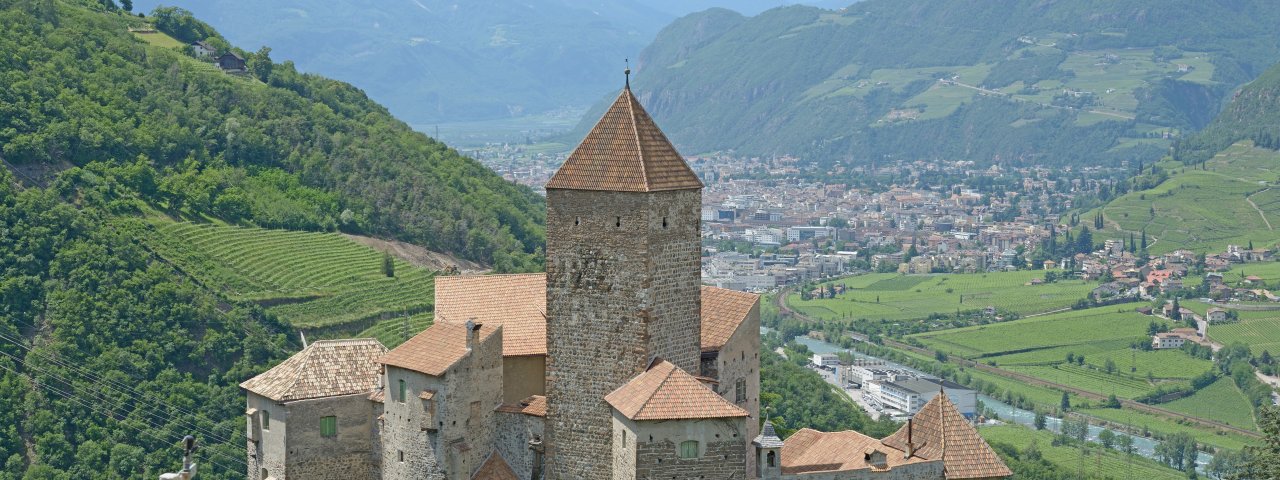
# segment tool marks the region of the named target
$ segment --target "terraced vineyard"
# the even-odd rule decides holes
[[[1185,474],[1142,457],[1127,455],[1116,451],[1099,448],[1090,449],[1087,457],[1083,456],[1078,447],[1053,445],[1053,434],[1047,431],[1037,431],[1018,426],[1002,425],[979,427],[979,434],[990,443],[1004,443],[1015,446],[1022,450],[1035,443],[1044,459],[1058,466],[1062,471],[1082,474],[1079,478],[1116,478],[1168,479],[1172,480],[1185,478]]]
[[[787,298],[789,306],[811,317],[825,319],[841,318],[903,320],[925,318],[934,313],[953,313],[959,310],[976,310],[991,306],[1025,315],[1065,308],[1087,295],[1095,285],[1081,280],[1066,280],[1044,285],[1027,285],[1034,279],[1044,277],[1043,271],[1017,271],[1009,272],[962,274],[904,275],[892,273],[862,275],[832,280],[821,285],[843,285],[848,289],[834,298],[802,300],[796,294]]]
[[[405,342],[409,338],[421,332],[431,325],[433,318],[433,313],[427,312],[414,315],[394,317],[380,322],[356,335],[357,338],[377,338],[386,348],[394,348]]]
[[[255,301],[297,328],[350,331],[367,328],[382,319],[426,312],[432,308],[435,273],[395,260],[395,277],[389,278],[382,273],[382,253],[332,233],[318,233],[178,222],[157,219],[150,221],[156,232],[147,242],[157,252],[209,287],[233,299]]]
[[[1151,189],[1131,192],[1109,203],[1103,211],[1110,225],[1094,239],[1121,238],[1145,230],[1155,241],[1148,250],[1154,255],[1182,248],[1200,251],[1223,251],[1228,244],[1247,245],[1251,240],[1257,248],[1275,245],[1280,238],[1280,220],[1276,208],[1280,201],[1276,196],[1280,190],[1267,188],[1278,181],[1274,169],[1280,156],[1277,152],[1258,148],[1247,142],[1240,142],[1206,162],[1206,170],[1197,170],[1177,164],[1164,164],[1179,171],[1163,183]]]

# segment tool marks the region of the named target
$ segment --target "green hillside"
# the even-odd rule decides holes
[[[1157,254],[1183,248],[1204,252],[1223,251],[1228,244],[1246,245],[1251,242],[1257,247],[1272,246],[1280,240],[1280,190],[1272,187],[1280,180],[1280,152],[1255,147],[1248,141],[1231,146],[1203,163],[1185,166],[1172,162],[1162,162],[1156,168],[1175,173],[1150,189],[1132,191],[1114,200],[1102,209],[1109,227],[1099,237],[1125,237],[1145,231],[1150,239],[1149,252]]]
[[[884,158],[947,158],[1051,164],[1094,164],[1161,157],[1169,144],[1157,134],[1200,129],[1212,119],[1231,89],[1252,79],[1280,57],[1275,28],[1280,12],[1262,0],[1240,2],[1179,0],[1174,2],[1073,0],[1053,2],[954,0],[867,0],[836,11],[805,7],[779,8],[748,18],[720,9],[687,16],[668,26],[642,54],[633,85],[653,114],[687,153],[730,150],[743,154],[789,153],[822,163],[863,163]]]
[[[1280,149],[1280,64],[1277,64],[1240,90],[1232,100],[1205,130],[1176,143],[1175,158],[1189,164],[1206,161],[1232,144],[1241,140],[1252,140],[1255,144],[1272,149]]]
[[[231,75],[145,35],[134,35],[127,29],[151,22],[182,42],[209,35],[224,46],[210,27],[177,11],[157,20],[104,11],[103,3],[74,0],[24,0],[3,3],[0,78],[0,157],[18,169],[25,184],[38,185],[51,180],[28,172],[85,167],[63,181],[69,184],[111,184],[102,194],[81,201],[113,206],[112,211],[137,210],[138,199],[174,214],[200,214],[263,227],[366,233],[400,240],[490,264],[500,270],[540,270],[545,208],[542,198],[529,189],[511,184],[475,161],[413,130],[350,85],[297,71],[291,63],[272,63],[268,51],[242,52],[248,61],[248,75]]]

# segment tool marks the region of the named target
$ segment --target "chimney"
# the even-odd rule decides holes
[[[914,453],[914,446],[912,437],[913,429],[913,419],[908,419],[907,432],[906,458],[911,458]]]
[[[478,342],[479,338],[479,332],[482,325],[483,324],[475,323],[473,318],[465,323],[466,331],[466,346],[467,350],[472,350]]]

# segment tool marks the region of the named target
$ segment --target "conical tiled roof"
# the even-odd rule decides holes
[[[912,417],[912,421],[884,440],[885,445],[904,451],[913,451],[913,455],[932,460],[942,459],[947,480],[1009,477],[1012,472],[986,442],[959,412],[945,393],[941,392],[928,402]],[[914,449],[909,450],[907,443],[909,427]]]
[[[779,448],[783,447],[784,443],[778,436],[774,427],[770,420],[765,420],[762,431],[753,441],[753,443],[762,448]]]
[[[544,187],[548,189],[558,189],[645,192],[702,188],[703,184],[636,99],[629,88],[624,89],[612,105]]]
[[[376,360],[388,351],[377,339],[365,339],[323,340],[314,342],[304,349],[272,368],[240,384],[243,389],[279,402],[371,392],[378,387],[379,367]]]

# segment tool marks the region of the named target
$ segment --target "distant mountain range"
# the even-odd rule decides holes
[[[360,87],[399,118],[411,124],[466,121],[513,117],[567,107],[585,107],[620,83],[624,59],[636,57],[661,28],[680,15],[715,6],[732,6],[748,13],[797,2],[774,0],[641,1],[637,0],[499,0],[480,2],[458,2],[451,0],[388,0],[384,1],[334,0],[322,4],[300,0],[257,2],[230,0],[144,0],[135,2],[135,11],[149,11],[159,4],[186,8],[218,29],[230,41],[247,49],[269,46],[274,60],[292,60],[299,70],[328,76]],[[805,2],[832,7],[854,0]]]
[[[840,169],[888,158],[928,159],[948,158],[1017,163],[1094,164],[1156,158],[1166,154],[1171,142],[1158,137],[1182,135],[1205,127],[1237,87],[1249,81],[1280,58],[1280,9],[1264,0],[1066,0],[1051,2],[1004,0],[867,0],[838,11],[802,6],[773,9],[752,17],[719,8],[684,16],[663,30],[638,59],[631,86],[685,154],[730,150],[751,155],[794,154]],[[605,106],[601,101],[582,121],[589,124]]]

